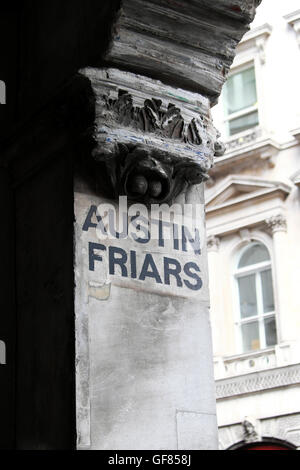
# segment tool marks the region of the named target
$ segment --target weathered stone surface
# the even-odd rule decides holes
[[[167,206],[161,206],[159,212],[148,210],[140,204],[125,206],[123,211],[122,205],[95,195],[85,193],[77,180],[78,189],[76,193],[75,204],[77,219],[76,229],[77,233],[77,245],[82,254],[79,260],[85,271],[89,275],[85,287],[86,295],[101,299],[106,296],[108,284],[112,282],[116,285],[126,288],[185,298],[197,297],[198,301],[208,302],[208,282],[207,275],[205,233],[204,226],[204,202],[202,198],[202,186],[197,186],[189,192],[198,200],[191,201],[185,205],[179,202],[171,207],[174,217],[170,213]],[[168,274],[170,263],[166,263],[164,257],[181,267],[177,275]],[[193,276],[184,268],[187,263],[196,265],[198,276]],[[120,264],[112,260],[122,258],[123,251],[127,253],[126,260]],[[112,217],[108,213],[112,208],[116,214],[116,221],[112,221]],[[146,257],[151,258],[145,270]],[[141,213],[139,218],[133,218],[137,212]],[[112,245],[115,249],[113,254],[109,251]],[[128,227],[124,222],[128,217]],[[180,208],[185,217],[181,217]],[[97,286],[100,293],[96,294]],[[160,217],[161,224],[157,225]],[[183,237],[183,228],[186,229]]]
[[[236,46],[249,27],[249,23],[253,20],[256,7],[261,0],[218,0],[214,1],[206,0],[181,1],[165,0],[124,0],[122,6],[120,17],[116,25],[117,32],[110,51],[106,58],[107,64],[125,70],[130,71],[161,80],[167,84],[208,95],[213,104],[219,95],[234,57]]]
[[[77,408],[78,448],[107,449],[212,449],[217,447],[217,433],[208,296],[208,283],[204,212],[203,185],[207,171],[213,166],[214,155],[221,155],[225,148],[218,141],[218,133],[212,124],[210,109],[218,96],[233,58],[236,45],[248,28],[258,1],[254,0],[216,1],[124,0],[121,14],[116,24],[117,34],[106,59],[107,68],[100,70],[90,68],[80,71],[91,80],[96,100],[95,147],[87,164],[87,179],[77,177],[75,199],[75,254],[77,354]],[[168,222],[172,233],[168,240],[152,236],[145,226],[136,239],[115,224],[115,237],[107,237],[107,229],[112,220],[109,213],[123,214],[117,198],[121,195],[128,196],[130,211],[135,207],[136,212],[126,214],[126,220],[140,230],[147,219],[143,211],[161,203],[162,221],[166,221],[170,202],[177,203],[176,217],[186,205],[191,204],[190,220],[195,225],[187,241],[175,234],[179,225]]]
[[[113,69],[98,70],[89,68],[81,72],[90,79],[96,98],[96,109],[95,138],[97,145],[93,152],[93,159],[90,172],[93,177],[100,177],[99,162],[105,163],[111,182],[111,194],[115,197],[126,194],[131,200],[153,203],[171,202],[182,191],[190,185],[200,183],[206,179],[208,169],[212,167],[214,155],[222,153],[223,147],[218,140],[219,136],[211,121],[209,99],[198,94],[164,85],[162,82],[134,74]],[[103,193],[103,185],[98,182],[98,186]]]
[[[130,239],[99,239],[96,212],[90,217],[90,207],[110,202],[96,195],[89,194],[78,180],[75,196],[75,216],[76,263],[75,270],[76,292],[76,320],[77,342],[76,350],[77,378],[77,423],[79,448],[106,449],[164,449],[215,448],[217,444],[214,385],[211,356],[211,337],[208,310],[208,295],[206,255],[206,243],[204,233],[204,205],[199,219],[200,239],[200,251],[188,243],[188,251],[182,250],[181,240],[174,250],[174,239],[165,240],[162,247],[156,238],[144,244]],[[203,186],[195,186],[176,203],[203,204]],[[200,267],[201,284],[187,275],[184,266],[192,261]],[[112,272],[110,247],[119,250],[117,257],[127,256],[123,268],[116,263]],[[163,259],[173,260],[180,268],[176,275],[166,276]],[[155,261],[148,270],[149,276],[140,276],[147,255]],[[89,243],[99,244],[91,256],[89,252]],[[151,276],[156,267],[158,275]],[[183,283],[190,279],[190,287]]]

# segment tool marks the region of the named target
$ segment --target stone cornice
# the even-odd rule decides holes
[[[297,40],[299,46],[300,48],[300,9],[286,15],[284,15],[284,18],[288,23],[295,31],[296,32]]]
[[[279,191],[283,197],[287,197],[291,190],[291,187],[284,183],[277,181],[265,180],[258,178],[248,176],[234,175],[230,175],[216,187],[214,191],[210,191],[210,195],[206,199],[207,212],[212,212],[232,205],[234,206],[244,201],[251,199],[260,199],[265,196],[270,197],[271,193],[278,194]],[[244,194],[234,198],[219,202],[220,196],[232,186],[243,187],[248,190]],[[213,203],[216,199],[217,203]]]
[[[110,50],[106,57],[107,65],[154,78],[161,78],[166,84],[207,95],[214,104],[220,93],[235,54],[236,47],[249,28],[249,23],[253,20],[256,8],[262,0],[236,0],[232,3],[225,0],[208,0],[185,2],[168,2],[160,0],[123,0],[121,13],[116,25],[116,34]]]
[[[216,396],[217,400],[228,398],[235,396],[244,395],[287,386],[296,384],[300,384],[300,365],[299,364],[278,368],[270,369],[266,371],[262,371],[232,378],[224,379],[216,381]]]
[[[256,28],[251,28],[243,37],[241,41],[241,44],[251,40],[260,38],[264,37],[266,38],[271,35],[272,29],[272,28],[270,24],[266,23]]]
[[[293,129],[291,132],[291,133],[295,139],[299,142],[300,142],[300,128],[295,128],[297,129]]]
[[[265,181],[259,178],[247,177],[243,175],[230,175],[223,182],[219,184],[215,191],[209,190],[206,196],[206,206],[207,230],[210,235],[223,236],[227,234],[237,232],[245,228],[258,228],[264,231],[267,229],[266,222],[269,219],[283,212],[283,202],[291,192],[292,187],[282,182],[269,181]]]
[[[297,172],[292,175],[291,179],[294,184],[299,187],[300,185],[300,170],[297,171]]]
[[[216,158],[214,167],[210,171],[210,176],[214,177],[230,173],[230,168],[234,166],[236,172],[246,166],[249,166],[249,159],[251,159],[251,165],[268,165],[272,167],[274,165],[272,161],[273,157],[280,151],[281,147],[278,143],[268,136],[263,134],[260,129],[255,129],[243,135],[229,141],[225,142],[225,146],[226,150],[224,155]]]
[[[266,199],[270,199],[274,198],[278,196],[282,199],[286,197],[286,192],[280,189],[276,188],[270,188],[264,190],[258,191],[253,195],[249,194],[245,196],[242,196],[231,201],[227,201],[221,204],[215,206],[207,207],[206,210],[207,215],[211,215],[222,212],[226,208],[232,208],[233,211],[236,208],[241,208],[244,204],[249,205],[249,202],[254,200],[259,201],[263,201]]]
[[[297,10],[288,14],[284,15],[284,19],[290,24],[294,23],[295,21],[300,20],[300,9],[298,10]]]
[[[248,33],[246,33],[240,43],[241,47],[245,46],[248,47],[255,46],[256,52],[259,56],[260,62],[262,65],[266,62],[265,51],[266,42],[272,31],[272,27],[267,23],[263,25],[256,28],[251,29]]]

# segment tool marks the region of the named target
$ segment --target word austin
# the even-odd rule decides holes
[[[96,231],[97,239],[103,243],[88,241],[89,271],[95,271],[96,264],[104,262],[104,258],[108,260],[109,275],[113,276],[118,275],[122,277],[142,281],[150,279],[157,284],[172,285],[178,288],[185,287],[194,291],[201,290],[202,282],[199,264],[202,245],[202,238],[196,225],[201,215],[198,209],[189,205],[184,206],[185,210],[183,214],[180,206],[175,204],[170,207],[166,205],[152,205],[150,215],[146,206],[139,204],[135,204],[127,208],[127,197],[122,197],[118,209],[112,204],[91,205],[82,227],[83,232]],[[164,256],[163,250],[167,245],[173,251],[174,257]],[[124,246],[124,242],[127,238],[132,241],[127,250]],[[196,209],[199,213],[193,214]]]

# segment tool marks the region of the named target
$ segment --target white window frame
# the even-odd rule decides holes
[[[256,97],[257,99],[255,104],[247,107],[239,111],[230,114],[226,114],[225,110],[226,103],[223,95],[223,100],[224,120],[223,120],[226,131],[227,139],[234,139],[237,137],[249,132],[256,128],[260,126],[260,116],[258,102],[258,96],[257,77],[255,63],[253,59],[252,61],[245,63],[242,65],[231,70],[228,76],[228,79],[233,76],[237,74],[253,68],[254,70],[255,81],[256,91]],[[230,121],[247,115],[253,112],[258,112],[258,123],[254,126],[252,126],[240,132],[234,134],[230,134],[229,125]]]
[[[266,338],[264,320],[267,318],[274,317],[276,326],[277,344],[278,342],[278,333],[275,302],[274,279],[271,255],[267,246],[263,243],[257,240],[254,241],[246,244],[239,252],[238,260],[235,266],[238,266],[239,262],[246,250],[248,250],[252,245],[261,244],[268,250],[269,256],[269,260],[251,265],[241,268],[236,267],[233,274],[235,287],[236,309],[237,313],[235,323],[235,327],[238,340],[239,354],[245,354],[269,348],[276,345],[268,346],[266,344]],[[241,319],[240,304],[240,298],[238,278],[255,273],[256,301],[257,299],[257,313],[258,314]],[[258,320],[260,348],[253,350],[244,351],[243,346],[243,342],[242,325],[253,322]],[[262,289],[261,272],[268,269],[272,270],[271,271],[274,305],[274,310],[270,312],[264,313],[263,308],[263,296]]]
[[[269,131],[268,106],[267,103],[268,90],[264,88],[268,85],[266,85],[265,67],[266,59],[265,50],[268,39],[272,31],[272,27],[267,23],[253,29],[246,33],[237,47],[236,54],[228,75],[228,79],[232,75],[254,65],[256,82],[258,121],[258,125],[229,136],[228,125],[228,120],[226,118],[224,110],[223,93],[220,94],[219,104],[213,112],[214,119],[217,127],[223,136],[226,142],[234,141],[259,130],[259,134],[268,135]]]

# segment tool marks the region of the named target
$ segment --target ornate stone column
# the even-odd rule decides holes
[[[212,449],[217,447],[217,431],[209,307],[207,254],[205,230],[203,184],[215,158],[225,151],[211,120],[210,107],[217,99],[234,56],[235,47],[248,28],[258,2],[254,0],[237,0],[231,5],[225,0],[180,3],[157,0],[125,0],[116,28],[116,34],[103,69],[88,68],[80,72],[89,79],[94,92],[96,117],[94,128],[90,130],[90,148],[83,155],[76,180],[75,209],[76,274],[77,386],[78,448],[112,449]],[[216,287],[212,296],[219,295]]]
[[[266,220],[267,225],[273,236],[274,260],[274,270],[273,275],[275,278],[275,284],[274,288],[275,294],[277,313],[277,320],[279,341],[283,342],[289,340],[289,335],[287,327],[288,323],[287,318],[289,314],[289,284],[288,261],[286,253],[287,239],[287,224],[285,216],[282,214],[278,214]]]

